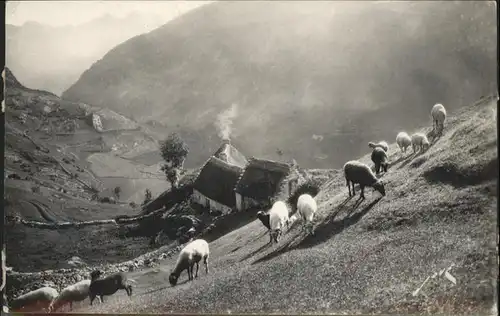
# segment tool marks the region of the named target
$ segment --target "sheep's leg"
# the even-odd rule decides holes
[[[200,263],[196,262],[196,269],[197,267],[195,277],[196,279],[198,276],[199,264]]]
[[[355,183],[351,181],[352,189],[353,196],[355,196]]]
[[[379,174],[380,168],[380,164],[375,164],[376,175],[377,174]]]
[[[101,303],[104,303],[104,299],[102,298],[105,296],[101,295],[100,298]]]
[[[92,307],[93,303],[93,302],[96,297],[96,295],[95,294],[91,294],[90,297],[90,304]]]
[[[191,281],[194,280],[193,272],[194,268],[194,262],[192,262],[190,266],[192,267],[190,268],[191,274]]]
[[[208,274],[208,258],[206,255],[204,258],[204,262],[206,269],[206,274]]]
[[[362,199],[366,198],[364,196],[364,186],[362,185],[360,185],[360,191],[361,189],[360,198]]]
[[[346,184],[348,188],[349,194],[349,198],[351,195],[351,190],[349,180],[346,179]]]

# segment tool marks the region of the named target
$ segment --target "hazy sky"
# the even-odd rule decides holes
[[[199,6],[213,1],[80,1],[26,1],[8,1],[6,5],[6,24],[21,25],[28,21],[35,21],[40,23],[54,26],[67,25],[74,25],[81,24],[103,15],[108,14],[119,17],[123,17],[134,11],[154,13],[165,18],[165,22],[169,20]]]

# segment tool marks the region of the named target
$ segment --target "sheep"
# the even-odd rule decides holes
[[[396,142],[402,153],[406,153],[407,148],[411,145],[412,142],[410,136],[405,132],[403,131],[398,133],[396,138]]]
[[[427,150],[429,148],[430,144],[428,140],[426,135],[423,133],[414,133],[411,137],[413,151],[415,154],[418,147],[419,151],[423,150]]]
[[[95,298],[98,296],[100,297],[100,301],[103,302],[103,296],[108,295],[112,295],[120,289],[124,289],[129,297],[133,296],[132,295],[132,286],[127,281],[135,282],[134,280],[128,279],[124,272],[120,272],[114,273],[110,275],[103,278],[99,277],[104,273],[99,270],[95,270],[90,273],[91,281],[89,287],[89,291],[90,305],[92,305]]]
[[[282,201],[276,201],[269,212],[270,220],[270,231],[269,229],[270,237],[270,244],[274,240],[277,244],[282,234],[283,227],[286,223],[288,229],[289,227],[289,213],[287,205]]]
[[[446,118],[447,113],[445,107],[441,104],[437,103],[439,104],[436,104],[432,107],[431,114],[433,122],[433,130],[435,131],[434,135],[438,135],[438,133],[442,133],[442,132],[444,128],[444,122]]]
[[[10,311],[19,311],[41,307],[42,309],[46,309],[50,304],[59,294],[57,290],[51,287],[46,286],[41,288],[31,291],[16,298],[11,302],[10,307]]]
[[[91,283],[91,280],[83,280],[78,282],[63,289],[60,293],[51,303],[48,309],[49,313],[50,312],[54,311],[69,303],[70,307],[70,310],[72,310],[73,302],[79,302],[85,300],[89,295],[89,287]]]
[[[387,152],[389,147],[388,143],[385,141],[381,141],[377,143],[369,142],[368,145],[369,147],[374,149],[375,148],[379,147],[383,149]]]
[[[355,196],[354,183],[359,183],[361,191],[360,198],[364,199],[364,186],[370,186],[372,187],[384,196],[385,196],[385,191],[384,184],[379,180],[376,177],[368,165],[354,160],[352,160],[345,163],[343,167],[346,183],[349,189],[349,197],[351,197],[351,191],[349,183],[352,183],[352,196]]]
[[[307,225],[309,228],[309,233],[313,235],[313,225],[312,223],[314,215],[317,210],[317,204],[315,200],[311,195],[307,194],[302,194],[298,199],[297,204],[297,208],[298,212],[304,221],[303,224],[303,230]]]
[[[179,254],[175,267],[171,273],[169,277],[169,281],[172,286],[176,285],[179,277],[182,272],[187,269],[188,273],[188,280],[191,281],[198,276],[199,262],[202,258],[206,268],[206,275],[209,271],[208,265],[209,251],[209,245],[205,240],[201,239],[196,239],[184,247]],[[193,269],[195,262],[197,267],[195,276],[193,277]]]
[[[371,159],[375,165],[375,168],[376,174],[379,174],[380,168],[382,167],[384,172],[387,172],[388,164],[388,160],[386,152],[381,148],[379,147],[375,147],[377,148],[374,148],[371,155]]]
[[[257,214],[258,219],[262,222],[262,224],[269,230],[270,228],[270,219],[269,221],[270,216],[264,212],[262,211],[257,212]]]

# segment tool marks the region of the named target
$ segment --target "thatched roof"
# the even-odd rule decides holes
[[[212,156],[203,167],[194,184],[194,189],[195,189],[207,197],[229,207],[234,207],[236,204],[235,195],[233,190],[242,172],[242,168],[229,164],[217,158]]]
[[[269,160],[251,158],[235,188],[235,191],[245,197],[249,197],[258,200],[265,200],[275,195],[279,189],[279,185],[284,178],[290,173],[291,166],[287,164]]]
[[[244,169],[248,162],[245,156],[241,153],[233,146],[231,145],[229,141],[224,141],[222,145],[213,155],[215,157],[229,164],[237,166]]]

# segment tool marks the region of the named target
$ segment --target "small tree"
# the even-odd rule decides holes
[[[121,187],[118,186],[114,188],[114,194],[117,200],[119,200],[121,192]]]
[[[142,205],[146,205],[148,203],[152,200],[152,194],[150,190],[148,189],[146,189],[145,192],[145,198],[143,203],[142,204]]]
[[[165,162],[161,169],[165,174],[172,187],[177,187],[177,186],[183,166],[185,160],[189,152],[189,149],[187,145],[181,138],[177,133],[171,133],[166,140],[160,143],[160,149],[161,155]]]

